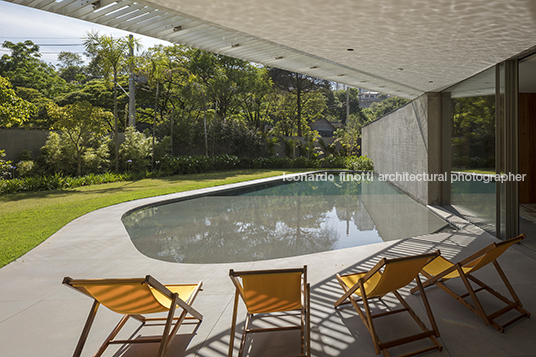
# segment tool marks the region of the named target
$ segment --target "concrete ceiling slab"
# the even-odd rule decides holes
[[[439,91],[536,45],[536,1],[524,0],[304,0],[297,1],[281,0],[116,0],[13,0],[12,2],[175,42],[247,60],[411,99],[430,91]]]

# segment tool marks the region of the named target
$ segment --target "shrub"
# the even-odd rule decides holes
[[[11,164],[11,161],[8,161],[4,160],[5,154],[5,150],[0,150],[0,180],[2,179],[11,178],[13,167]]]
[[[23,161],[19,161],[16,166],[17,170],[17,173],[19,177],[24,177],[33,176],[35,172],[35,165],[33,161],[29,160],[25,160]]]
[[[351,156],[347,158],[347,162],[345,167],[348,169],[356,171],[372,171],[373,169],[373,163],[371,159],[370,159],[366,156]]]
[[[125,132],[125,140],[121,145],[119,150],[121,163],[126,171],[140,172],[144,171],[149,167],[151,154],[152,154],[152,138],[138,131],[132,127],[128,127]]]
[[[24,161],[31,161],[33,160],[32,153],[30,150],[22,150],[16,157],[15,161],[17,162]]]
[[[0,180],[0,194],[13,193],[27,191],[41,191],[62,189],[71,188],[95,184],[131,180],[131,175],[127,174],[105,173],[106,174],[97,175],[91,174],[80,177],[68,177],[58,174],[47,176],[41,176],[27,177],[8,180]]]
[[[325,158],[322,160],[322,167],[325,168],[346,168],[348,159],[345,157],[340,156],[336,157],[334,156],[330,156]]]
[[[44,146],[40,149],[40,153],[34,173],[38,173],[49,176],[58,173],[66,176],[71,175],[77,175],[78,171],[76,148],[69,139],[66,132],[56,133],[58,132],[51,132]],[[106,171],[109,167],[109,138],[104,137],[99,140],[95,140],[92,145],[85,148],[81,158],[81,174],[93,172],[94,173],[101,173]]]
[[[110,163],[109,142],[112,140],[108,137],[104,137],[100,142],[100,145],[95,148],[90,148],[86,150],[82,157],[83,167],[83,171],[86,175],[92,173],[103,173],[110,169]]]

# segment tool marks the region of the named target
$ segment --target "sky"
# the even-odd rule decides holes
[[[42,58],[45,62],[55,64],[60,51],[66,51],[84,54],[83,38],[88,32],[97,31],[101,34],[107,34],[116,37],[120,37],[131,34],[129,32],[88,22],[19,5],[0,0],[0,44],[9,41],[15,43],[30,40],[39,45],[42,54]],[[133,33],[135,37],[140,39],[144,49],[160,44],[169,45],[169,42]],[[8,49],[0,48],[0,56],[11,53]]]

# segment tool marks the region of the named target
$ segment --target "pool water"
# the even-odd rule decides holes
[[[134,244],[139,251],[149,257],[165,261],[185,263],[224,263],[273,259],[301,255],[365,245],[452,229],[446,222],[387,182],[378,181],[377,177],[368,182],[340,180],[339,175],[333,175],[334,180],[286,182],[280,181],[255,187],[222,192],[202,197],[144,208],[127,213],[123,218],[123,222]]]

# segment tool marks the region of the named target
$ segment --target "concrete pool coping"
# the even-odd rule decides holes
[[[189,195],[212,192],[221,186],[122,203],[86,214],[68,224],[35,249],[0,270],[0,354],[7,356],[71,356],[92,303],[88,298],[61,285],[62,278],[142,277],[149,274],[165,284],[204,281],[204,288],[194,305],[205,317],[199,326],[188,325],[181,327],[166,356],[227,356],[234,288],[228,276],[229,268],[240,270],[308,266],[308,279],[311,284],[312,352],[313,356],[356,356],[375,356],[371,338],[356,313],[349,309],[334,310],[332,305],[341,291],[334,274],[367,269],[383,257],[393,257],[441,250],[443,255],[450,259],[458,260],[496,240],[492,236],[440,207],[428,208],[458,227],[459,231],[433,234],[358,247],[266,261],[218,264],[181,264],[154,260],[139,253],[132,243],[121,221],[123,214],[132,209],[170,199],[182,199]],[[444,350],[427,354],[441,356],[531,356],[536,348],[536,325],[532,319],[523,319],[501,334],[484,324],[481,320],[439,289],[429,288],[428,296],[441,333]],[[529,311],[534,312],[536,305],[536,261],[514,249],[509,249],[499,260],[525,307]],[[259,356],[283,355],[294,348],[297,342],[292,334],[274,337],[265,334],[256,336],[252,348],[252,355]],[[119,315],[102,308],[98,313],[82,356],[91,356],[119,320]],[[156,346],[148,343],[120,351],[118,346],[111,346],[104,355],[144,356],[156,353]],[[401,319],[382,330],[389,334],[406,329],[407,319]],[[409,296],[408,301],[427,324],[419,296]],[[480,273],[484,280],[498,283],[494,270],[485,268]],[[224,186],[228,188],[268,182],[271,178]],[[134,333],[138,324],[129,322],[124,331]],[[386,298],[384,302],[388,305],[393,301]]]

